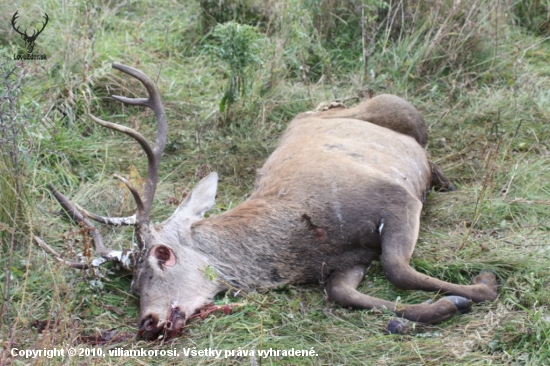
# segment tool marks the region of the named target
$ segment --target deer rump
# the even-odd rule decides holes
[[[149,340],[177,335],[192,316],[209,305],[216,294],[229,289],[247,291],[267,289],[285,284],[324,283],[329,298],[342,306],[361,309],[386,309],[404,318],[425,323],[437,323],[470,309],[472,303],[493,300],[497,297],[497,278],[488,271],[475,277],[472,285],[456,285],[418,273],[409,264],[418,236],[421,211],[426,192],[433,186],[443,190],[455,189],[435,164],[430,162],[423,147],[427,141],[426,127],[418,111],[403,99],[390,95],[379,95],[352,108],[300,114],[289,124],[276,149],[257,173],[255,188],[249,198],[231,210],[205,219],[204,214],[214,206],[218,180],[217,173],[211,173],[199,182],[169,219],[155,226],[151,222],[149,212],[156,186],[158,165],[166,139],[165,115],[156,86],[142,73],[126,66],[114,64],[116,68],[140,80],[149,92],[149,99],[114,98],[126,103],[144,105],[154,110],[159,127],[154,150],[137,131],[93,118],[98,124],[127,134],[140,143],[149,158],[148,183],[142,196],[126,179],[119,176],[132,192],[137,205],[137,215],[129,218],[105,218],[85,211],[83,216],[68,199],[52,188],[54,195],[73,219],[91,227],[97,253],[104,259],[93,266],[111,260],[125,263],[131,257],[134,273],[132,289],[140,295],[140,311],[139,334]],[[420,304],[406,305],[365,295],[356,290],[372,260],[379,258],[387,279],[400,288],[432,291],[451,295]],[[108,250],[99,239],[100,235],[86,217],[111,225],[135,225],[139,251],[132,253]],[[86,268],[84,264],[65,261],[50,247],[35,236],[41,246],[62,261],[77,268]],[[399,332],[398,326],[390,326],[390,332]]]

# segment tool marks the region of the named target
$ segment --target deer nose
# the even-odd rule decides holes
[[[151,313],[143,317],[140,321],[138,327],[138,334],[146,340],[151,341],[158,339],[161,334],[165,336],[166,339],[176,336],[185,324],[186,319],[185,314],[179,307],[172,307],[169,313],[166,321],[159,324],[159,318],[157,314]]]
[[[138,334],[146,340],[151,341],[157,339],[161,332],[164,328],[164,324],[159,325],[158,318],[159,320],[158,314],[148,314],[140,320],[138,327]]]

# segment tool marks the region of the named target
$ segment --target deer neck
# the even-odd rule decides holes
[[[245,291],[272,288],[282,284],[294,282],[298,270],[289,270],[296,258],[292,259],[293,253],[288,253],[287,249],[292,246],[295,222],[293,222],[296,210],[293,206],[274,203],[261,199],[250,199],[235,208],[220,215],[214,216],[196,223],[192,227],[192,240],[196,250],[204,254],[221,279],[237,289]]]

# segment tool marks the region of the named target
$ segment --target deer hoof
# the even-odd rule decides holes
[[[460,296],[447,296],[442,299],[445,300],[450,301],[457,309],[459,314],[463,314],[468,312],[471,308],[473,302],[468,299]]]
[[[473,281],[474,284],[482,285],[486,285],[486,289],[480,290],[479,295],[471,299],[476,303],[486,301],[494,301],[498,295],[497,291],[498,287],[498,283],[495,275],[492,271],[488,270],[482,270],[479,275],[474,278]]]
[[[408,321],[404,319],[392,319],[388,324],[386,328],[386,334],[407,334],[410,327],[409,326],[409,321]]]
[[[474,278],[474,283],[478,284],[480,283],[485,284],[491,287],[495,287],[496,288],[498,284],[497,283],[496,277],[493,271],[489,270],[482,270],[479,275]]]

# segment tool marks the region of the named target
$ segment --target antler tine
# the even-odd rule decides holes
[[[121,176],[117,174],[112,175],[118,179],[122,181],[130,191],[136,203],[138,212],[144,211],[144,207],[143,203],[139,194],[135,188],[130,181]]]
[[[152,165],[158,168],[157,160],[154,151],[145,137],[133,129],[122,125],[102,120],[89,113],[90,118],[95,122],[104,127],[121,132],[133,138],[141,146],[145,153],[149,163],[149,171]],[[137,209],[137,222],[142,222],[147,221],[151,205],[146,207],[141,197],[135,188],[128,181],[117,175],[115,177],[123,181],[130,191],[136,203]],[[146,182],[149,183],[149,178]],[[152,201],[152,198],[148,201]]]
[[[148,161],[148,169],[143,200],[143,210],[138,210],[138,216],[137,218],[140,223],[149,221],[149,215],[153,200],[158,180],[158,171],[161,155],[163,154],[167,138],[167,128],[166,117],[159,93],[156,86],[147,75],[140,71],[131,67],[113,62],[112,67],[129,75],[135,78],[141,82],[147,90],[149,98],[129,98],[121,96],[111,96],[115,99],[128,104],[145,106],[151,109],[155,114],[157,122],[157,133],[155,146],[152,152],[149,145],[144,138],[142,143],[136,136],[142,136],[135,131],[131,134],[120,129],[118,130],[133,137],[144,149],[147,155]]]
[[[58,191],[52,184],[48,184],[48,188],[50,189],[57,200],[72,220],[79,224],[81,223],[90,229],[90,233],[94,242],[95,252],[100,255],[105,255],[110,252],[105,246],[103,242],[103,238],[95,226],[86,218],[79,212],[69,199]]]
[[[44,250],[54,257],[59,261],[69,266],[70,267],[78,269],[89,269],[90,267],[88,264],[80,262],[74,262],[63,259],[61,255],[48,245],[39,237],[33,234],[33,238],[38,245]]]
[[[136,215],[135,214],[131,216],[127,217],[104,217],[88,211],[75,203],[75,207],[87,217],[93,220],[107,225],[116,226],[135,226],[137,223]]]
[[[148,160],[155,159],[155,155],[153,150],[149,144],[145,137],[138,132],[131,128],[125,126],[110,122],[105,121],[100,119],[96,117],[89,113],[90,118],[95,122],[104,127],[118,131],[127,135],[133,138],[143,149],[147,156]]]

